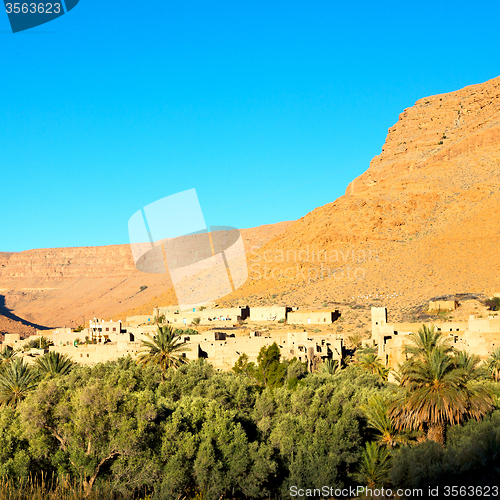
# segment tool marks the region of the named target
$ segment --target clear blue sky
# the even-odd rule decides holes
[[[11,34],[6,12],[0,11],[0,187],[2,211],[0,251],[19,251],[34,248],[128,243],[128,218],[143,206],[171,194],[195,187],[208,224],[242,228],[296,219],[342,195],[348,183],[368,168],[371,157],[380,153],[388,128],[396,122],[400,113],[421,97],[455,90],[500,75],[499,1],[375,1],[192,1],[152,0],[148,2],[82,0],[73,10],[55,21],[22,33]]]

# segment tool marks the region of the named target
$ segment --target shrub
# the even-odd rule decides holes
[[[491,299],[487,299],[484,303],[486,307],[490,310],[495,311],[499,311],[500,309],[500,297],[494,297]]]
[[[181,329],[177,328],[179,329],[175,329],[174,333],[176,336],[187,335],[197,335],[200,333],[196,330],[191,328]]]
[[[475,486],[498,485],[500,478],[500,412],[496,411],[480,422],[472,420],[463,425],[451,427],[448,434],[448,442],[444,448],[431,440],[409,448],[402,448],[396,452],[391,473],[391,481],[396,487],[424,488],[449,485],[464,486]]]
[[[24,348],[27,349],[45,349],[53,345],[52,341],[43,336],[40,337],[35,339],[33,339],[24,344]]]

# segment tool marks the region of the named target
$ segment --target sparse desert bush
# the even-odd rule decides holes
[[[357,348],[359,348],[361,345],[361,336],[357,333],[350,335],[347,339],[352,347]]]
[[[500,309],[500,297],[494,297],[491,299],[487,299],[484,303],[487,308],[492,311],[499,311]]]
[[[43,336],[33,339],[28,342],[24,344],[24,349],[28,350],[33,348],[36,349],[46,349],[50,346],[53,346],[53,344],[50,340]]]

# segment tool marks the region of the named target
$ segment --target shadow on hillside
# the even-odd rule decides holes
[[[5,302],[5,296],[0,295],[0,314],[7,318],[20,323],[25,326],[33,327],[39,330],[48,330],[52,328],[33,323],[17,316],[11,310],[6,307]]]

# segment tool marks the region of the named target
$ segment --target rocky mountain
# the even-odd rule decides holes
[[[243,230],[247,253],[250,279],[243,286],[221,302],[227,304],[246,303],[250,304],[279,303],[316,308],[338,306],[367,308],[371,305],[384,305],[401,316],[411,307],[438,296],[464,294],[488,295],[500,291],[500,266],[498,257],[500,194],[500,77],[481,84],[470,86],[455,92],[423,98],[402,113],[397,123],[389,129],[381,154],[373,158],[368,169],[347,187],[345,195],[294,222]],[[0,293],[5,293],[5,307],[27,321],[47,325],[79,324],[88,317],[150,312],[153,305],[166,305],[176,300],[166,275],[146,275],[135,270],[128,245],[112,247],[35,250],[10,255],[0,254]]]
[[[20,326],[77,326],[92,317],[108,317],[150,301],[165,294],[175,300],[175,296],[170,292],[171,282],[168,274],[145,274],[135,268],[129,244],[116,246],[43,249],[32,250],[16,253],[0,253],[0,332],[29,331]],[[287,228],[291,222],[282,223],[241,230],[245,248],[259,247]]]
[[[308,214],[262,248],[253,258],[254,278],[228,299],[239,300],[243,297],[258,301],[269,301],[273,295],[288,303],[305,303],[317,307],[329,302],[355,300],[367,304],[376,298],[391,308],[399,308],[440,295],[474,292],[487,294],[500,290],[498,249],[500,227],[500,77],[485,83],[468,87],[455,92],[424,98],[401,114],[397,123],[390,128],[381,154],[372,159],[369,169],[349,185],[344,196]]]

